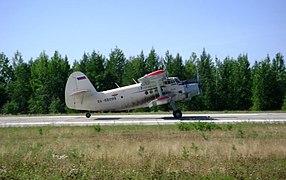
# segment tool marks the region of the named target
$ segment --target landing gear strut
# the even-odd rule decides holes
[[[90,118],[91,116],[91,115],[88,111],[86,114],[86,118]]]
[[[178,108],[174,101],[172,101],[171,99],[170,104],[173,110],[173,114],[174,118],[179,119],[182,117],[182,113]]]
[[[173,115],[176,119],[180,119],[182,117],[182,113],[178,108],[174,101],[173,101],[171,98],[169,102],[173,110]],[[163,96],[162,90],[159,83],[159,80],[157,80],[156,83],[158,92],[160,97],[164,97]]]

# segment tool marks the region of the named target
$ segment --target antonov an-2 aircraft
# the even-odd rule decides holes
[[[173,110],[173,116],[178,119],[182,117],[182,113],[175,104],[176,101],[185,100],[191,100],[191,98],[201,92],[199,80],[197,82],[185,81],[181,81],[176,77],[167,77],[167,73],[163,70],[158,70],[145,75],[138,79],[138,83],[131,85],[105,91],[97,92],[96,90],[86,75],[81,72],[73,72],[69,77],[66,84],[65,95],[65,102],[68,108],[79,110],[87,110],[86,117],[88,118],[91,116],[90,111],[120,111],[146,107],[151,107],[166,104],[170,104]]]

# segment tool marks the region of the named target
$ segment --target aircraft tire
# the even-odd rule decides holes
[[[86,114],[86,118],[90,118],[91,116],[91,115],[88,111]]]
[[[182,112],[179,110],[175,110],[177,111],[173,111],[173,114],[174,118],[179,119],[182,117]]]

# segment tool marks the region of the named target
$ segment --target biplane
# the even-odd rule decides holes
[[[182,117],[182,113],[175,102],[184,100],[189,101],[192,97],[202,93],[199,78],[199,76],[197,81],[182,81],[177,77],[168,77],[166,71],[162,70],[158,70],[145,75],[137,80],[139,81],[134,84],[105,91],[98,92],[92,84],[86,75],[81,72],[73,72],[69,77],[66,84],[65,93],[65,102],[68,108],[87,111],[85,116],[90,119],[92,111],[121,111],[134,109],[138,108],[159,106],[165,104],[169,104],[173,111],[173,117],[179,119]]]

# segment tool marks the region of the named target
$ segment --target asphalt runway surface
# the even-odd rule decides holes
[[[226,123],[256,122],[271,123],[286,123],[286,113],[249,113],[241,114],[243,113],[232,114],[228,113],[220,114],[183,114],[183,117],[180,119],[175,119],[172,115],[168,114],[149,114],[147,113],[143,115],[134,114],[128,115],[116,114],[108,115],[104,115],[92,114],[91,118],[86,118],[84,113],[82,116],[0,116],[0,127],[15,127],[38,126],[82,126],[105,125],[166,125],[177,124],[181,122],[196,122],[200,121],[203,122]]]

